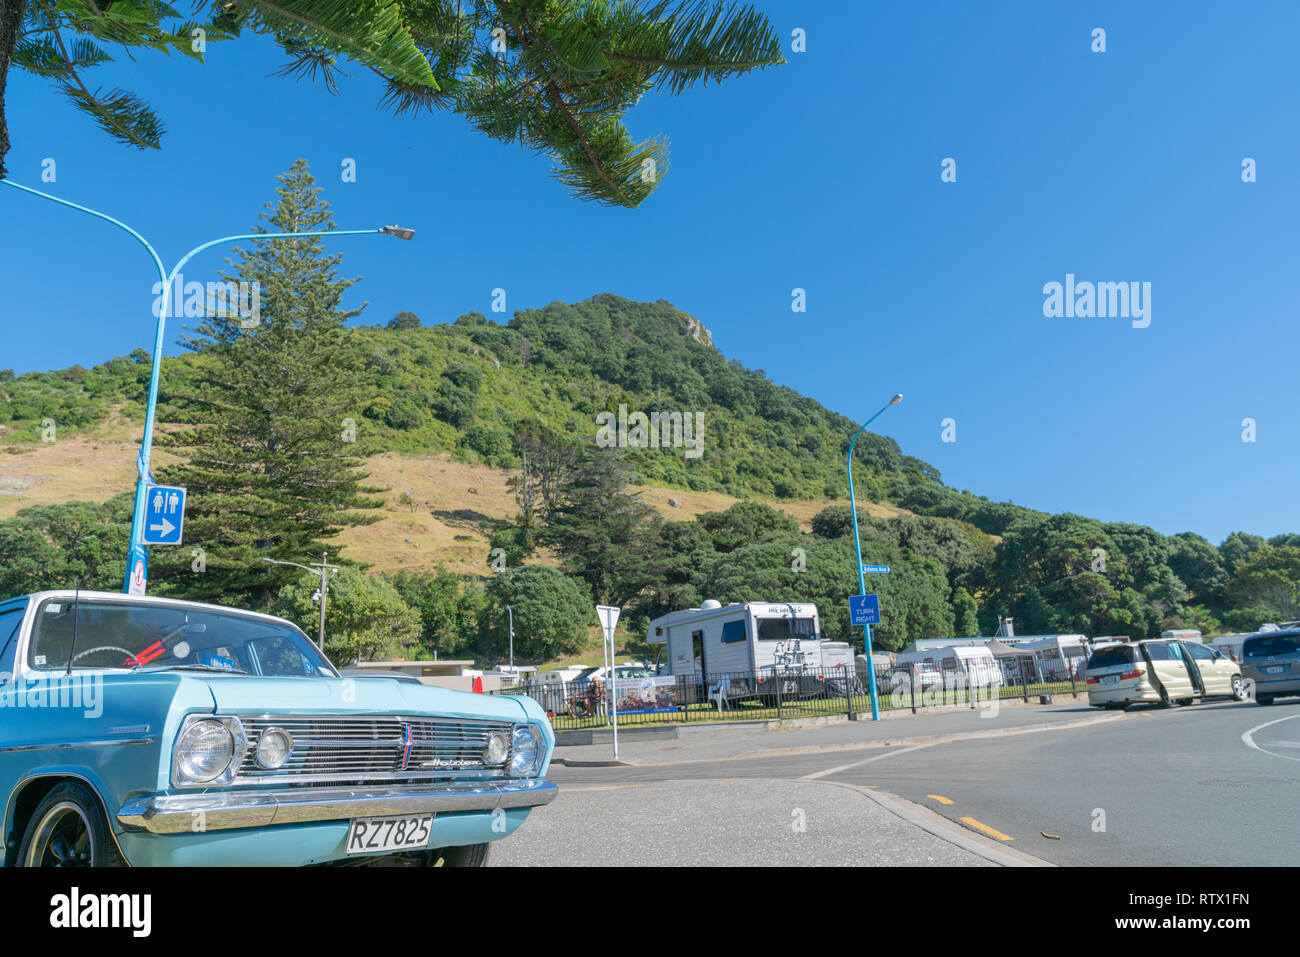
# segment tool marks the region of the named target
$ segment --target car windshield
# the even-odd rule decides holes
[[[1089,659],[1086,666],[1088,670],[1092,670],[1135,663],[1135,649],[1131,646],[1119,646],[1101,649],[1095,652]]]
[[[1300,634],[1276,634],[1267,636],[1248,639],[1244,644],[1244,658],[1270,657],[1292,653],[1300,649]]]
[[[92,669],[120,669],[147,670],[188,669],[284,677],[337,676],[337,672],[304,635],[287,623],[234,613],[181,605],[62,598],[46,600],[38,612],[28,650],[27,665],[33,670]]]

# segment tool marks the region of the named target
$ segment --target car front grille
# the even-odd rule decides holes
[[[278,715],[239,715],[249,744],[233,784],[269,783],[334,784],[347,782],[420,781],[502,774],[503,768],[484,764],[483,753],[490,731],[501,731],[510,741],[513,726],[508,722],[475,719],[415,717],[383,715],[276,716]],[[294,740],[291,756],[283,767],[266,770],[257,763],[257,745],[260,735],[272,727],[285,730]]]

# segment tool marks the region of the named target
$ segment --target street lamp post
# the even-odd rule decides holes
[[[509,621],[509,651],[510,671],[513,676],[515,672],[514,667],[514,655],[513,644],[514,640],[513,621],[512,606],[507,605],[507,609]]]
[[[385,226],[374,229],[241,234],[224,237],[199,245],[184,255],[169,273],[152,246],[142,235],[124,223],[104,213],[19,184],[4,178],[0,183],[86,213],[113,224],[131,235],[144,246],[153,260],[159,275],[162,295],[159,303],[142,445],[137,462],[138,472],[129,547],[123,589],[127,593],[132,593],[132,570],[137,560],[144,562],[147,553],[142,543],[145,519],[147,489],[150,482],[150,460],[166,321],[172,297],[171,293],[173,281],[183,267],[193,256],[215,246],[242,240],[284,239],[350,235],[390,235],[405,240],[413,239],[414,230],[397,226]],[[146,584],[143,579],[135,584],[138,592],[142,594]]]
[[[264,557],[261,561],[273,564],[297,567],[319,575],[320,581],[318,594],[319,602],[318,647],[324,653],[326,603],[330,571],[337,571],[339,567],[327,564],[327,553],[322,553],[322,559],[319,564],[305,565],[293,562],[272,559]]]
[[[852,463],[854,449],[858,436],[881,414],[890,406],[898,404],[903,398],[902,394],[897,394],[861,426],[852,439],[847,458],[847,466],[859,582],[859,594],[866,595],[865,576],[863,568],[857,511],[854,490]],[[870,700],[873,720],[879,720],[878,698],[872,658],[872,642],[871,625],[867,623],[864,627],[864,639]]]

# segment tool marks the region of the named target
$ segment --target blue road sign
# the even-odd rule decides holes
[[[884,565],[868,565],[864,564],[860,567],[864,574],[890,574],[890,566]]]
[[[144,545],[181,545],[186,492],[185,488],[154,485],[146,489],[144,527],[142,541]]]
[[[850,625],[855,626],[862,626],[880,623],[880,613],[878,595],[872,594],[851,596],[849,600],[850,608]]]

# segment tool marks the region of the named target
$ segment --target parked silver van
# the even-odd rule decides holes
[[[1300,629],[1287,629],[1257,635],[1247,638],[1242,645],[1242,677],[1253,682],[1255,700],[1261,705],[1271,705],[1276,697],[1300,696]]]

